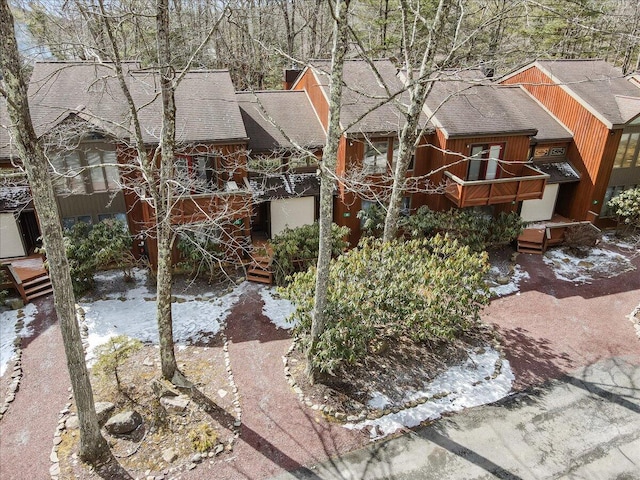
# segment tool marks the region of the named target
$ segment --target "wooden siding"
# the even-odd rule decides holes
[[[573,132],[574,140],[567,151],[567,157],[580,172],[582,178],[570,198],[563,197],[559,199],[564,203],[558,207],[564,215],[572,219],[585,220],[590,209],[599,213],[603,200],[621,133],[620,131],[611,131],[598,119],[560,86],[555,84],[551,79],[536,67],[532,67],[507,79],[504,84],[521,84],[562,122]]]
[[[316,113],[325,131],[328,129],[329,105],[321,86],[318,83],[317,78],[310,68],[306,70],[294,88],[296,90],[304,90],[307,94]],[[305,119],[301,119],[301,121],[305,121]]]

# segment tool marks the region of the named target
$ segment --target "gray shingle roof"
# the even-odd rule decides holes
[[[289,90],[285,91],[249,92],[237,92],[236,96],[242,115],[249,140],[249,148],[255,152],[262,152],[280,149],[291,149],[293,146],[288,139],[305,148],[314,148],[323,146],[325,142],[325,133],[315,112],[305,92]],[[269,120],[269,118],[281,128],[277,129]],[[286,134],[281,133],[280,129]]]
[[[381,84],[367,62],[360,60],[346,60],[344,66],[344,84],[341,111],[341,123],[348,133],[361,133],[365,134],[398,132],[403,123],[403,117],[393,102],[383,103],[391,95],[397,94],[403,90],[403,84],[397,76],[397,71],[394,65],[388,60],[379,60],[372,62],[383,80],[385,87]],[[313,61],[313,69],[328,98],[329,94],[329,81],[330,63],[325,61]],[[403,92],[396,98],[406,103],[409,95]]]
[[[529,95],[523,87],[516,87],[520,92],[521,99],[518,102],[517,106],[522,112],[536,127],[538,131],[534,138],[539,142],[569,141],[573,138],[573,134],[551,114],[540,105],[534,98]]]
[[[450,137],[459,137],[482,136],[502,134],[512,134],[535,135],[538,129],[537,125],[521,108],[522,101],[530,103],[525,94],[518,88],[503,87],[491,84],[479,71],[440,72],[426,103],[427,110],[435,113],[436,123],[444,129]]]
[[[589,105],[605,119],[613,125],[622,125],[640,113],[640,105],[635,101],[631,107],[631,102],[619,97],[631,97],[640,98],[640,88],[627,80],[619,69],[602,60],[544,60],[535,63],[545,72],[551,75],[554,80],[561,83],[585,103]],[[623,108],[619,107],[622,100]]]
[[[37,62],[34,67],[29,87],[31,113],[36,133],[40,136],[71,116],[77,117],[117,137],[126,138],[131,136],[129,110],[111,65],[88,62]],[[187,73],[176,91],[176,138],[178,142],[189,143],[199,142],[207,143],[243,140],[247,137],[229,73],[225,70],[213,71],[195,71]],[[140,65],[132,62],[124,64],[128,84],[134,101],[138,107],[144,142],[151,144],[158,143],[161,126],[161,103],[158,73],[135,71]],[[0,155],[7,157],[8,131],[0,129]],[[6,112],[0,104],[1,121],[4,126]]]

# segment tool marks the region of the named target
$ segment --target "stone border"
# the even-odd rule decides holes
[[[13,369],[11,375],[11,382],[8,388],[7,393],[2,404],[0,407],[0,421],[2,419],[8,410],[10,405],[15,399],[17,392],[18,392],[23,375],[22,360],[22,339],[20,333],[24,327],[24,319],[25,315],[22,308],[18,310],[17,319],[15,326],[15,331],[16,337],[14,340],[15,353],[12,357],[13,362]]]
[[[401,406],[395,406],[391,408],[379,409],[372,409],[365,406],[359,414],[355,415],[349,415],[342,411],[338,411],[332,407],[324,404],[313,403],[310,399],[305,396],[302,389],[297,383],[291,372],[289,364],[289,358],[298,343],[294,340],[284,356],[282,358],[284,365],[284,374],[288,383],[297,395],[300,402],[315,411],[321,412],[331,419],[341,423],[354,423],[366,420],[376,420],[386,415],[398,413],[403,410],[409,409],[432,400],[443,398],[452,393],[445,391],[423,397],[406,402]],[[492,380],[501,374],[505,354],[497,338],[494,338],[490,347],[497,351],[499,356],[495,363],[494,371],[489,378],[484,380]],[[490,326],[484,327],[493,330]]]
[[[628,317],[629,319],[632,323],[635,330],[636,335],[640,340],[640,304],[638,304]]]

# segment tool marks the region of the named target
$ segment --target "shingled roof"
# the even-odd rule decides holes
[[[403,84],[398,77],[396,67],[388,60],[377,60],[372,62],[382,79],[382,83],[369,64],[362,60],[346,60],[344,66],[344,84],[341,111],[341,123],[348,133],[377,134],[384,134],[395,133],[399,131],[404,122],[404,118],[394,104],[394,100],[408,103],[408,94],[404,90]],[[314,61],[312,68],[328,99],[329,97],[329,81],[330,63],[325,61]],[[387,101],[391,97],[395,97],[393,101]]]
[[[305,92],[301,91],[286,90],[282,91],[237,92],[236,96],[249,139],[249,148],[254,152],[262,152],[294,148],[289,139],[301,147],[310,149],[322,147],[325,142],[325,132]],[[270,118],[279,128],[275,127]]]
[[[126,100],[121,90],[112,65],[92,62],[36,62],[29,86],[31,115],[36,133],[40,136],[65,121],[79,119],[89,124],[93,128],[122,139],[131,138],[131,121]],[[186,73],[175,94],[176,108],[176,140],[180,143],[205,143],[245,141],[247,136],[235,95],[235,91],[228,70],[194,71]],[[126,79],[135,103],[139,109],[138,113],[145,143],[153,144],[158,143],[162,122],[159,75],[155,72],[137,70],[140,64],[126,61],[123,65],[126,75]],[[10,154],[8,131],[0,128],[0,156],[7,158]],[[0,104],[1,125],[7,125],[6,110]]]
[[[640,114],[640,88],[624,76],[621,70],[602,60],[540,60],[533,63],[577,99],[605,122],[609,128],[624,125]]]

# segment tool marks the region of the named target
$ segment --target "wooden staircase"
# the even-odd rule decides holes
[[[37,275],[23,280],[10,263],[6,267],[9,278],[15,289],[20,295],[25,304],[36,298],[50,294],[53,291],[49,275],[45,272],[40,273]]]
[[[246,280],[271,285],[273,282],[272,257],[268,256],[254,256],[247,270]]]
[[[546,251],[547,243],[547,239],[546,228],[542,227],[543,228],[529,228],[524,230],[517,240],[518,244],[517,251],[521,253],[538,254],[542,254]]]

